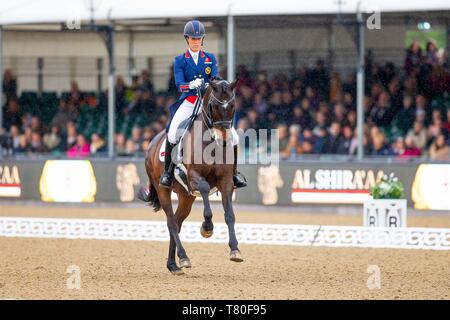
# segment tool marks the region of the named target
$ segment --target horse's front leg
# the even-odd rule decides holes
[[[229,246],[231,250],[230,253],[230,260],[236,262],[241,262],[244,260],[242,256],[238,247],[238,241],[236,235],[234,225],[235,227],[235,216],[232,205],[233,185],[229,184],[221,191],[222,197],[222,202],[224,210],[225,221],[228,227],[229,235]]]
[[[209,198],[210,186],[206,180],[202,177],[196,173],[192,173],[191,186],[194,190],[198,190],[201,194],[204,206],[203,214],[204,220],[200,229],[200,233],[204,238],[208,238],[212,236],[213,232],[212,211],[210,205]]]

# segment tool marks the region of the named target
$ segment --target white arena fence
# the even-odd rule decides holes
[[[450,228],[382,228],[351,226],[308,225],[286,224],[258,224],[238,223],[235,228],[239,243],[266,245],[280,245],[330,247],[392,248],[399,249],[415,249],[450,250]],[[132,220],[86,219],[51,218],[7,217],[0,217],[0,236],[7,237],[40,238],[117,240],[152,241],[160,241],[167,242],[169,238],[166,221]],[[182,227],[181,238],[183,242],[204,243],[228,243],[228,229],[225,223],[215,223],[214,233],[211,238],[205,239],[201,236],[199,230],[202,222],[185,222]]]

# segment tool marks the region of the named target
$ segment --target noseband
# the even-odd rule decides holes
[[[212,101],[214,101],[224,108],[231,102],[235,99],[235,95],[234,91],[233,94],[231,98],[227,100],[221,100],[216,97],[212,91],[211,92],[208,101],[206,109],[202,107],[202,113],[206,119],[206,124],[209,129],[216,127],[227,129],[231,128],[233,122],[234,114],[234,110],[231,120],[229,120],[213,121],[212,116]]]

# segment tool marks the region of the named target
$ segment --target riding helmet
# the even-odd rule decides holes
[[[184,36],[186,37],[199,38],[203,38],[206,34],[204,25],[199,21],[197,20],[192,20],[187,23],[186,24],[184,28]]]

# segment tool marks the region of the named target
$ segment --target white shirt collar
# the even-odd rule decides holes
[[[199,52],[201,51],[195,52],[193,52],[189,47],[188,50],[191,56],[194,60],[195,64],[199,63],[198,62]]]

